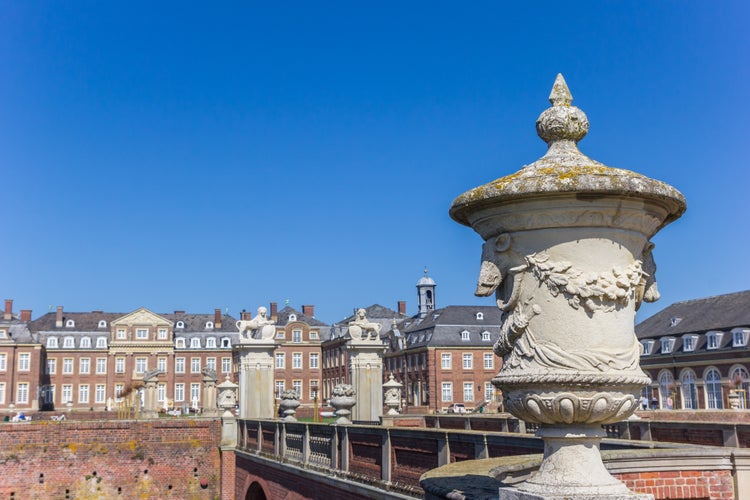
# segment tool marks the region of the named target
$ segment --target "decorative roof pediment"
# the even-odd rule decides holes
[[[141,325],[156,326],[165,326],[170,327],[174,324],[169,320],[145,308],[141,308],[110,322],[112,327],[121,326]]]

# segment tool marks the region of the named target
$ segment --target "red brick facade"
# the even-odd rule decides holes
[[[220,420],[185,420],[159,419],[148,421],[35,422],[3,425],[0,451],[3,473],[0,477],[0,497],[5,498],[29,499],[68,498],[180,498],[213,499],[221,495],[220,458]]]
[[[619,474],[612,474],[625,484],[631,490],[640,493],[649,493],[654,495],[655,500],[664,499],[734,499],[734,490],[731,472],[726,470],[706,471],[686,471],[668,471]]]

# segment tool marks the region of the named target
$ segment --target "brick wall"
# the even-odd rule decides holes
[[[612,474],[617,478],[624,482],[629,489],[636,492],[653,494],[655,499],[734,499],[734,492],[731,471],[725,470],[703,471],[685,471],[668,471]]]
[[[0,445],[0,462],[3,472],[0,476],[0,497],[5,498],[27,499],[66,498],[178,498],[211,499],[220,496],[221,485],[220,468],[220,420],[204,420],[160,419],[145,421],[104,421],[34,422],[2,425]]]
[[[308,478],[302,479],[297,475],[286,471],[282,468],[268,466],[256,461],[249,460],[241,456],[236,456],[236,484],[234,494],[234,498],[240,499],[249,498],[253,500],[259,498],[292,500],[313,499],[342,499],[355,500],[372,498],[372,495],[360,495],[353,491],[345,489],[344,485],[337,487],[327,483],[313,481]]]

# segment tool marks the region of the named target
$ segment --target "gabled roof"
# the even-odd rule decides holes
[[[388,319],[403,319],[405,316],[387,307],[378,304],[374,304],[364,308],[367,316],[368,320],[373,321]],[[352,315],[351,315],[336,323],[345,325],[355,320],[356,308]]]
[[[279,326],[285,326],[289,321],[289,316],[293,314],[295,315],[298,321],[305,323],[310,326],[323,327],[327,327],[327,324],[310,316],[304,315],[302,312],[298,311],[290,306],[286,306],[277,313],[278,319],[276,323]]]
[[[750,290],[741,292],[679,302],[673,304],[638,324],[635,328],[636,334],[639,339],[653,338],[690,333],[702,333],[712,330],[728,331],[736,327],[750,327]]]

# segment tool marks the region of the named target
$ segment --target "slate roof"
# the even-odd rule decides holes
[[[408,318],[400,322],[396,331],[388,332],[394,336],[403,338],[405,350],[422,347],[473,347],[484,346],[491,347],[497,339],[500,331],[502,312],[496,306],[448,306],[441,309],[436,309],[421,319],[417,316]],[[469,340],[463,340],[462,331],[469,331]],[[482,335],[485,331],[490,333],[489,340],[482,340]],[[477,319],[477,313],[481,313],[484,319]]]
[[[35,343],[34,337],[28,328],[27,324],[15,318],[14,319],[8,320],[0,319],[0,328],[6,329],[8,334],[8,338],[0,339],[0,343],[13,343],[20,344]]]
[[[646,339],[680,335],[690,333],[700,334],[710,330],[728,331],[736,327],[750,327],[750,290],[728,294],[685,301],[675,303],[638,324],[635,328],[638,339]],[[725,335],[723,341],[732,337]],[[701,338],[699,342],[705,343],[705,339]],[[683,343],[680,338],[680,348]]]
[[[96,311],[94,312],[63,312],[63,327],[56,327],[56,312],[50,312],[29,323],[29,329],[33,332],[97,332],[108,333],[110,329],[110,323],[130,313],[113,313]],[[223,315],[221,329],[214,329],[206,330],[205,326],[207,322],[214,322],[214,314],[189,314],[185,313],[177,314],[165,314],[155,313],[173,322],[183,321],[186,326],[182,329],[175,329],[175,333],[182,332],[202,332],[211,333],[224,332],[228,333],[237,331],[235,318],[227,314]],[[66,320],[72,320],[76,323],[73,328],[64,327]],[[102,328],[98,326],[101,320],[105,320],[107,326]]]
[[[311,316],[304,315],[302,312],[298,311],[290,306],[286,306],[277,313],[278,318],[277,325],[282,326],[286,325],[289,321],[289,316],[293,314],[296,315],[297,320],[305,323],[311,326],[322,327],[328,327],[327,323],[318,320]]]

